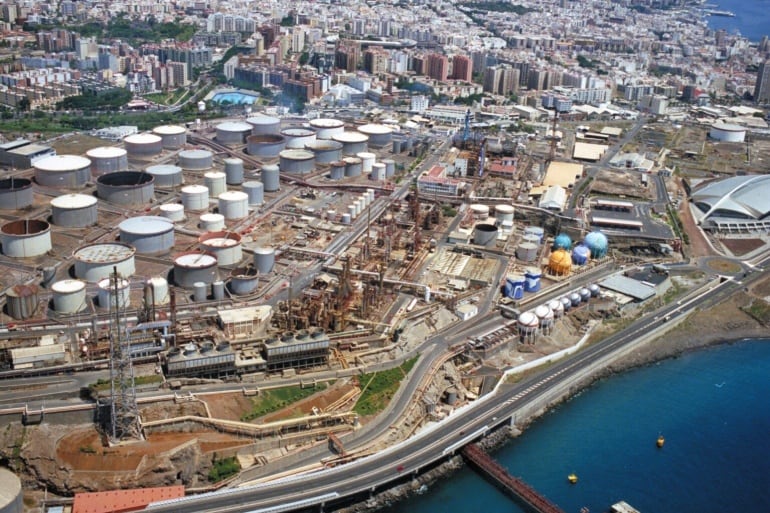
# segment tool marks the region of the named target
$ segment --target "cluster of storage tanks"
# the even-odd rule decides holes
[[[551,255],[549,259],[548,269],[551,274],[559,276],[567,275],[571,272],[573,265],[580,266],[587,264],[590,259],[598,259],[606,256],[608,249],[608,241],[606,236],[600,231],[594,231],[587,234],[582,242],[573,247],[571,238],[565,234],[561,234],[555,237]]]
[[[525,269],[523,274],[515,274],[507,276],[502,287],[502,293],[505,297],[516,300],[522,299],[525,292],[530,293],[539,292],[541,285],[542,271],[538,268],[533,266]]]
[[[560,318],[571,309],[587,303],[593,298],[600,296],[600,289],[598,285],[592,284],[587,287],[574,291],[560,298],[538,306],[531,310],[523,312],[518,316],[516,325],[522,341],[529,343],[534,342],[539,334],[549,334],[553,328],[555,321]]]
[[[355,219],[364,214],[366,210],[375,200],[375,193],[374,189],[367,189],[365,193],[362,194],[352,202],[352,204],[348,205],[345,212],[340,213],[339,220],[342,224],[351,224]],[[327,217],[332,220],[337,217],[337,213],[333,211],[327,212]]]
[[[482,204],[472,204],[470,207],[470,214],[474,222],[473,239],[473,244],[488,247],[494,246],[501,234],[510,233],[513,225],[514,215],[514,206],[506,204],[494,205],[494,218],[491,217],[491,210],[489,206]]]
[[[526,262],[534,262],[538,257],[544,238],[544,230],[542,227],[534,226],[529,226],[524,229],[523,235],[516,248],[516,255],[517,259]]]

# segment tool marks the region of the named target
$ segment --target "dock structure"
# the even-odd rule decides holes
[[[498,463],[487,453],[476,444],[467,444],[462,451],[462,455],[471,466],[513,498],[532,511],[538,513],[564,513],[564,511],[539,493],[529,485],[519,478],[510,475],[505,468]]]

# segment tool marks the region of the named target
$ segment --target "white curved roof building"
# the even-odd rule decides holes
[[[691,194],[692,203],[695,207],[694,212],[696,219],[703,227],[720,231],[770,230],[770,203],[767,199],[770,195],[770,175],[746,175],[732,177],[706,183],[694,189]]]

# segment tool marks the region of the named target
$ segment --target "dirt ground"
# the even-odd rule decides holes
[[[741,256],[747,254],[761,247],[766,243],[760,239],[722,239],[721,242],[734,256]]]
[[[314,395],[275,413],[262,417],[261,420],[266,423],[302,416],[311,415],[314,407],[323,412],[347,395],[353,397],[354,393],[358,392],[358,388],[349,383],[343,383],[341,384],[336,384],[322,393]],[[348,401],[348,406],[352,407],[353,403]]]

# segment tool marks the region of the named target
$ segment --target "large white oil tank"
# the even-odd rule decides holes
[[[344,132],[344,122],[336,119],[326,118],[318,118],[309,121],[309,125],[316,130],[316,139],[331,139],[333,136],[338,135]]]
[[[741,143],[745,141],[747,131],[746,127],[740,125],[721,122],[716,122],[711,127],[709,135],[712,139],[723,142],[734,142]]]
[[[221,193],[218,197],[218,203],[219,213],[223,215],[228,220],[245,218],[248,214],[248,194],[241,191],[229,191]]]
[[[25,178],[10,177],[0,180],[0,209],[7,210],[18,210],[29,206],[33,204],[33,192],[32,181]]]
[[[368,143],[369,137],[359,132],[346,131],[342,133],[334,135],[331,139],[343,144],[343,155],[354,155],[360,152],[366,152],[368,148]]]
[[[357,127],[358,131],[368,136],[368,143],[373,146],[378,147],[383,147],[391,144],[393,129],[385,125],[379,124],[367,124]]]
[[[242,188],[243,192],[247,193],[248,197],[248,204],[254,206],[258,206],[263,204],[264,200],[264,187],[263,183],[256,181],[247,181],[242,184]]]
[[[316,162],[318,164],[329,164],[339,160],[342,156],[342,143],[331,140],[317,140],[305,145],[305,149],[314,153]]]
[[[470,208],[473,218],[477,220],[486,220],[489,216],[490,210],[488,206],[483,204],[471,204]]]
[[[386,178],[389,178],[395,175],[395,161],[392,159],[385,159],[381,161],[384,163],[386,167]]]
[[[81,228],[95,225],[98,219],[97,204],[97,198],[91,195],[81,194],[66,194],[53,198],[50,202],[52,210],[52,220],[54,225],[71,228]]]
[[[14,258],[29,258],[43,255],[52,250],[51,231],[50,224],[46,221],[34,219],[22,219],[4,223],[0,229],[0,241],[2,244],[2,253],[7,256]]]
[[[174,224],[169,219],[158,216],[140,216],[127,219],[119,223],[120,241],[126,243],[133,245],[136,249],[137,253],[148,255],[157,255],[166,253],[174,246]]]
[[[279,167],[281,172],[293,174],[308,174],[313,172],[315,168],[315,156],[313,153],[303,149],[287,149],[280,152],[279,157]]]
[[[73,155],[56,155],[38,159],[33,163],[35,180],[41,186],[72,188],[77,188],[85,186],[91,178],[91,163],[90,159],[84,157]]]
[[[160,216],[170,220],[175,223],[182,222],[186,220],[184,205],[180,203],[167,203],[169,204],[164,204],[159,207],[159,212]]]
[[[22,513],[24,509],[23,494],[21,485],[21,481],[18,476],[9,470],[0,467],[0,490],[3,490],[0,494],[0,513]]]
[[[207,213],[201,215],[199,219],[199,226],[202,230],[207,231],[217,231],[221,230],[225,228],[225,219],[223,215],[218,213]]]
[[[204,174],[204,184],[208,189],[210,197],[217,197],[227,190],[226,183],[226,174],[218,171],[212,171]]]
[[[374,181],[383,181],[386,176],[386,164],[379,162],[375,162],[372,166],[371,172],[369,178]]]
[[[511,205],[503,204],[499,204],[495,206],[495,216],[496,220],[500,225],[509,224],[513,223],[514,217],[514,207]]]
[[[282,130],[280,133],[285,139],[285,147],[288,149],[304,149],[307,144],[310,144],[316,141],[316,133],[314,129],[301,127],[293,127]]]
[[[260,177],[264,187],[264,192],[275,192],[279,190],[280,186],[280,171],[278,165],[264,165],[262,168]]]
[[[181,167],[174,165],[154,165],[146,168],[146,172],[155,178],[155,186],[160,187],[169,188],[181,185],[184,181]]]
[[[171,150],[175,150],[183,147],[186,143],[187,131],[184,127],[177,125],[163,125],[154,128],[152,131],[154,135],[161,137],[162,141],[162,147]]]
[[[74,272],[76,277],[91,283],[95,283],[111,275],[115,269],[121,277],[127,278],[135,274],[135,248],[129,244],[117,242],[104,242],[85,245],[78,248],[73,252]]]
[[[128,158],[126,149],[115,147],[108,146],[104,147],[98,147],[87,151],[86,154],[91,162],[91,174],[96,177],[105,174],[120,171],[124,171],[128,169]]]
[[[218,143],[226,145],[238,145],[246,143],[246,137],[252,133],[252,125],[248,123],[236,121],[226,121],[216,126],[216,139]]]
[[[256,135],[273,134],[277,134],[280,132],[281,120],[275,117],[263,115],[259,115],[247,118],[246,121],[251,127],[252,134]]]
[[[279,153],[285,149],[286,143],[284,136],[277,134],[258,134],[247,137],[247,153],[253,156],[263,158],[271,158],[276,157]]]
[[[205,233],[198,238],[201,249],[206,252],[215,255],[219,266],[230,266],[237,265],[242,259],[242,252],[241,237],[238,233],[226,231],[218,231]]]
[[[208,209],[209,205],[209,189],[203,185],[194,184],[186,186],[181,189],[181,197],[185,210],[190,211],[199,211]]]
[[[154,197],[154,177],[150,173],[131,171],[120,171],[99,176],[97,179],[97,194],[99,198],[115,205],[145,205],[151,202]]]
[[[357,157],[346,157],[342,160],[345,162],[345,177],[356,177],[362,175],[362,160]]]
[[[179,166],[186,170],[205,170],[211,168],[213,164],[213,155],[212,151],[197,149],[181,151],[178,156]]]
[[[268,247],[262,247],[254,249],[254,265],[260,274],[266,274],[272,271],[275,261],[275,249]]]
[[[144,300],[146,305],[150,306],[157,305],[163,305],[168,304],[170,300],[169,287],[167,280],[162,277],[152,277],[147,280],[145,288],[145,296]]]
[[[213,283],[218,277],[217,260],[215,256],[209,253],[196,251],[179,254],[174,260],[174,280],[177,285],[187,288],[192,288],[194,283],[201,282],[208,284]]]
[[[253,293],[256,289],[258,285],[258,273],[256,268],[252,265],[247,265],[249,266],[236,268],[231,272],[229,284],[229,288],[232,293],[236,295],[247,295]]]
[[[226,158],[224,161],[224,172],[226,176],[226,183],[229,185],[239,185],[243,182],[244,174],[244,163],[242,159],[238,158]]]
[[[130,284],[129,280],[119,277],[115,279],[114,275],[97,282],[97,301],[100,308],[114,310],[115,308],[120,309],[124,309],[128,307],[130,303]]]
[[[163,146],[161,137],[157,135],[149,133],[143,133],[139,134],[133,134],[126,137],[123,142],[129,158],[146,158],[161,154]]]
[[[376,158],[376,154],[369,152],[360,152],[355,155],[361,159],[362,165],[362,172],[367,173],[371,172],[374,163]]]
[[[345,168],[346,166],[344,161],[335,161],[330,164],[330,171],[329,178],[336,181],[341,180],[345,177]]]
[[[55,312],[60,313],[76,313],[85,309],[87,305],[86,300],[86,285],[82,280],[66,279],[55,282],[51,287],[53,307]]]

